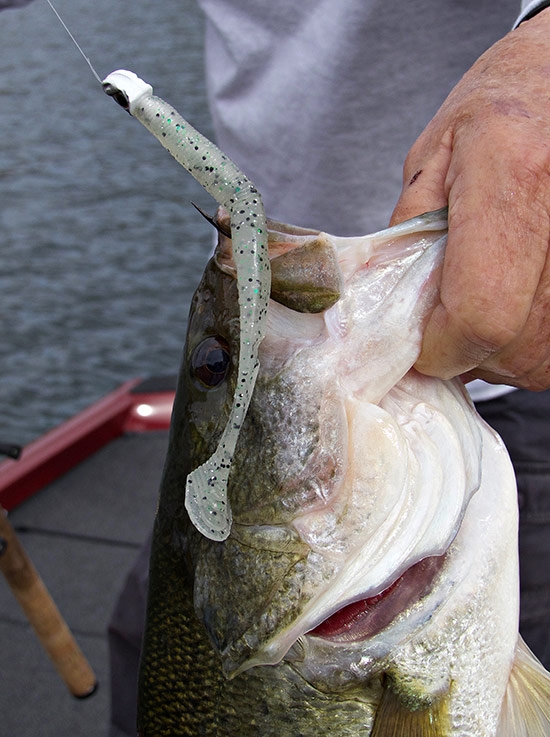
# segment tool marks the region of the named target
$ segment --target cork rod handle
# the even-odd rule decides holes
[[[0,569],[36,633],[41,644],[51,659],[72,694],[78,698],[84,698],[94,693],[97,687],[96,677],[30,559],[23,548],[7,518],[5,511],[0,506]]]

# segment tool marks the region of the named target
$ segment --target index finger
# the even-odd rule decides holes
[[[548,227],[546,213],[540,203],[536,171],[508,140],[509,132],[493,128],[489,134],[477,130],[475,140],[456,141],[447,177],[449,205],[449,236],[443,268],[439,302],[428,319],[424,332],[422,348],[416,367],[421,372],[443,378],[450,378],[473,369],[514,341],[526,323],[544,264],[548,241]],[[494,141],[500,133],[502,141]]]

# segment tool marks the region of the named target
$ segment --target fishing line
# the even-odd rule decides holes
[[[98,83],[102,86],[102,81],[89,59],[85,54],[73,35],[56,9],[50,0],[46,0],[46,1],[69,36],[88,65]]]

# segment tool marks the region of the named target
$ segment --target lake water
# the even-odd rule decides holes
[[[104,93],[44,0],[36,0],[25,7],[0,12],[0,175],[0,439],[25,444],[132,377],[177,372],[185,333],[188,304],[212,248],[213,232],[190,205],[191,199],[212,213],[216,204],[137,121],[131,118]],[[115,69],[128,68],[152,84],[156,93],[174,105],[196,128],[211,136],[203,79],[202,16],[192,0],[134,0],[130,3],[104,0],[57,0],[56,6],[102,78]]]

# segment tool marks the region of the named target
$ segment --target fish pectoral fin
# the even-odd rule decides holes
[[[442,696],[423,708],[411,708],[393,691],[389,678],[384,685],[384,691],[376,715],[371,737],[450,737],[450,727],[448,715],[448,694]]]
[[[530,650],[520,636],[516,648],[515,657],[506,692],[501,712],[498,733],[498,737],[520,737],[524,735],[530,737],[550,737],[550,675]]]

